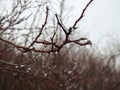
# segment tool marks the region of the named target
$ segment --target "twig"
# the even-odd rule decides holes
[[[74,30],[76,27],[76,26],[81,19],[83,18],[84,14],[88,7],[92,2],[94,0],[90,0],[83,10],[82,13],[78,19],[77,19],[72,27]]]

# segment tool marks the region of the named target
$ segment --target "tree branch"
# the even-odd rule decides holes
[[[82,13],[78,19],[77,19],[72,27],[74,30],[76,27],[76,26],[81,19],[83,18],[84,14],[88,7],[92,2],[94,0],[90,0],[83,10]]]

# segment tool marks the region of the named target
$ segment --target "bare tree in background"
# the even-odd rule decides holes
[[[12,0],[11,7],[7,9],[1,7],[0,18],[0,90],[99,90],[120,90],[120,72],[115,69],[115,60],[116,56],[119,56],[119,53],[114,55],[112,54],[109,58],[105,57],[98,51],[94,50],[95,51],[90,51],[85,47],[82,48],[81,46],[92,45],[91,41],[87,38],[82,37],[76,38],[75,37],[74,31],[76,31],[79,24],[83,18],[85,12],[93,0],[90,0],[85,6],[79,16],[75,21],[70,21],[74,24],[66,26],[66,22],[69,22],[68,17],[69,10],[66,12],[66,0]],[[54,5],[56,5],[59,10],[55,11]],[[81,47],[72,47],[76,45],[76,44]],[[1,3],[5,0],[1,0],[0,5]],[[76,48],[81,50],[75,50]],[[104,62],[106,59],[107,63]],[[7,0],[5,1],[11,1]]]

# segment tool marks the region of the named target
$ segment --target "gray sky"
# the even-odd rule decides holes
[[[113,40],[118,42],[120,38],[120,34],[119,36],[120,30],[120,9],[119,11],[120,7],[120,0],[94,0],[87,10],[85,14],[85,16],[82,21],[83,22],[80,22],[78,26],[80,30],[79,29],[79,33],[82,33],[84,37],[85,36],[89,38],[90,38],[93,43],[98,44],[98,42],[100,46],[103,46],[107,44]],[[89,0],[66,0],[66,7],[72,6],[74,8],[71,11],[71,15],[70,17],[69,24],[73,24],[74,22],[79,16],[85,6]],[[54,5],[53,5],[54,7],[56,6]],[[57,2],[56,0],[55,2]]]
[[[89,37],[96,43],[103,41],[105,44],[106,42],[107,41],[102,39],[105,38],[103,39],[108,38],[110,39],[110,37],[116,39],[118,41],[119,41],[118,36],[120,39],[120,34],[119,36],[120,30],[120,0],[94,0],[90,6],[87,10],[87,13],[86,11],[85,16],[82,22],[81,26],[88,37]],[[76,13],[75,16],[76,18],[79,15],[80,11],[79,9],[82,8],[79,6],[83,5],[84,1],[90,1],[88,0],[68,0],[69,2],[71,1],[74,6],[74,10],[72,10]]]
[[[111,38],[116,40],[119,41],[120,35],[119,36],[120,30],[120,9],[119,11],[120,7],[120,0],[94,0],[87,10],[85,14],[85,16],[82,21],[83,22],[80,22],[78,26],[80,30],[79,32],[84,34],[87,37],[91,39],[94,43],[99,43],[97,42],[101,43],[101,42],[105,44],[106,42],[106,40],[111,39]],[[74,22],[79,16],[82,11],[82,10],[89,0],[66,0],[66,7],[72,6],[74,8],[71,10],[71,14],[69,22],[71,24],[75,23]],[[8,2],[7,5],[9,9],[10,1],[11,0],[4,0],[6,2],[6,1]],[[4,1],[2,0],[0,0],[2,1]],[[57,2],[56,0],[55,2]],[[101,45],[103,45],[102,43]]]

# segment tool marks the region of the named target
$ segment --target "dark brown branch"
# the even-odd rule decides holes
[[[67,36],[67,31],[66,30],[61,23],[59,19],[57,14],[55,14],[58,24],[62,29]]]
[[[68,40],[67,43],[73,43],[77,44],[81,46],[89,45],[92,46],[92,42],[86,38],[79,38],[81,39],[73,40]],[[81,41],[87,41],[83,43]]]
[[[89,2],[85,7],[82,12],[82,13],[78,19],[77,19],[72,27],[74,30],[76,27],[76,26],[81,19],[83,18],[84,14],[88,7],[92,2],[94,0],[90,0]]]
[[[49,50],[38,50],[34,48],[30,48],[22,46],[17,45],[13,43],[10,41],[5,40],[0,38],[0,40],[6,43],[8,43],[8,44],[13,46],[20,51],[24,53],[28,52],[29,51],[39,52],[44,53],[56,52],[56,50],[51,50],[53,51]]]
[[[42,24],[42,28],[41,28],[39,33],[36,37],[34,41],[30,44],[29,48],[34,45],[34,44],[40,36],[44,28],[47,23],[48,16],[48,12],[49,10],[47,6],[46,8],[46,16],[43,26]]]

